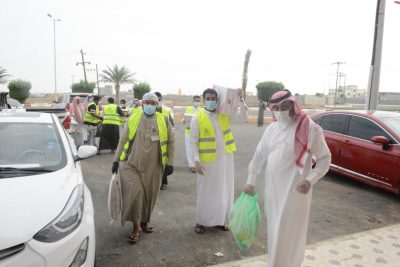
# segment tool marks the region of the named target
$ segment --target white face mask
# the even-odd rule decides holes
[[[289,112],[288,110],[286,111],[274,111],[274,115],[276,119],[280,122],[288,123],[294,120],[289,116]]]

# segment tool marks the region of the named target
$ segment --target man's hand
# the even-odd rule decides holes
[[[300,182],[297,186],[296,188],[299,193],[303,194],[307,194],[311,188],[311,183],[307,180],[303,180],[305,181]]]
[[[118,171],[119,165],[118,161],[114,161],[116,162],[113,162],[112,167],[112,174],[116,174]]]
[[[166,165],[164,170],[164,174],[167,176],[171,175],[172,174],[174,170],[173,166],[169,165]]]
[[[252,196],[254,195],[255,187],[255,186],[248,184],[247,184],[244,189],[244,192]]]
[[[202,175],[204,175],[204,171],[205,169],[203,165],[198,161],[196,163],[195,161],[196,172]]]

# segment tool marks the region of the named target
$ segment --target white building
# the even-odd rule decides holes
[[[355,85],[348,85],[346,86],[340,86],[337,91],[337,97],[338,99],[343,98],[353,98],[362,97],[366,96],[366,89],[357,89],[359,88]],[[330,98],[334,98],[336,93],[336,90],[334,89],[329,89],[329,91],[328,95]]]

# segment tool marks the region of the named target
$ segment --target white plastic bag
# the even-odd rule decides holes
[[[116,174],[113,174],[110,181],[108,199],[108,209],[111,220],[110,224],[111,223],[119,218],[121,212],[122,206],[122,197],[121,193],[120,176]]]

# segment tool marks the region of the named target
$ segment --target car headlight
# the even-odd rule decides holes
[[[77,228],[80,224],[82,220],[83,215],[84,203],[84,188],[83,183],[75,187],[62,212],[51,222],[36,234],[33,238],[39,241],[48,243],[55,242],[63,238],[69,234]]]

